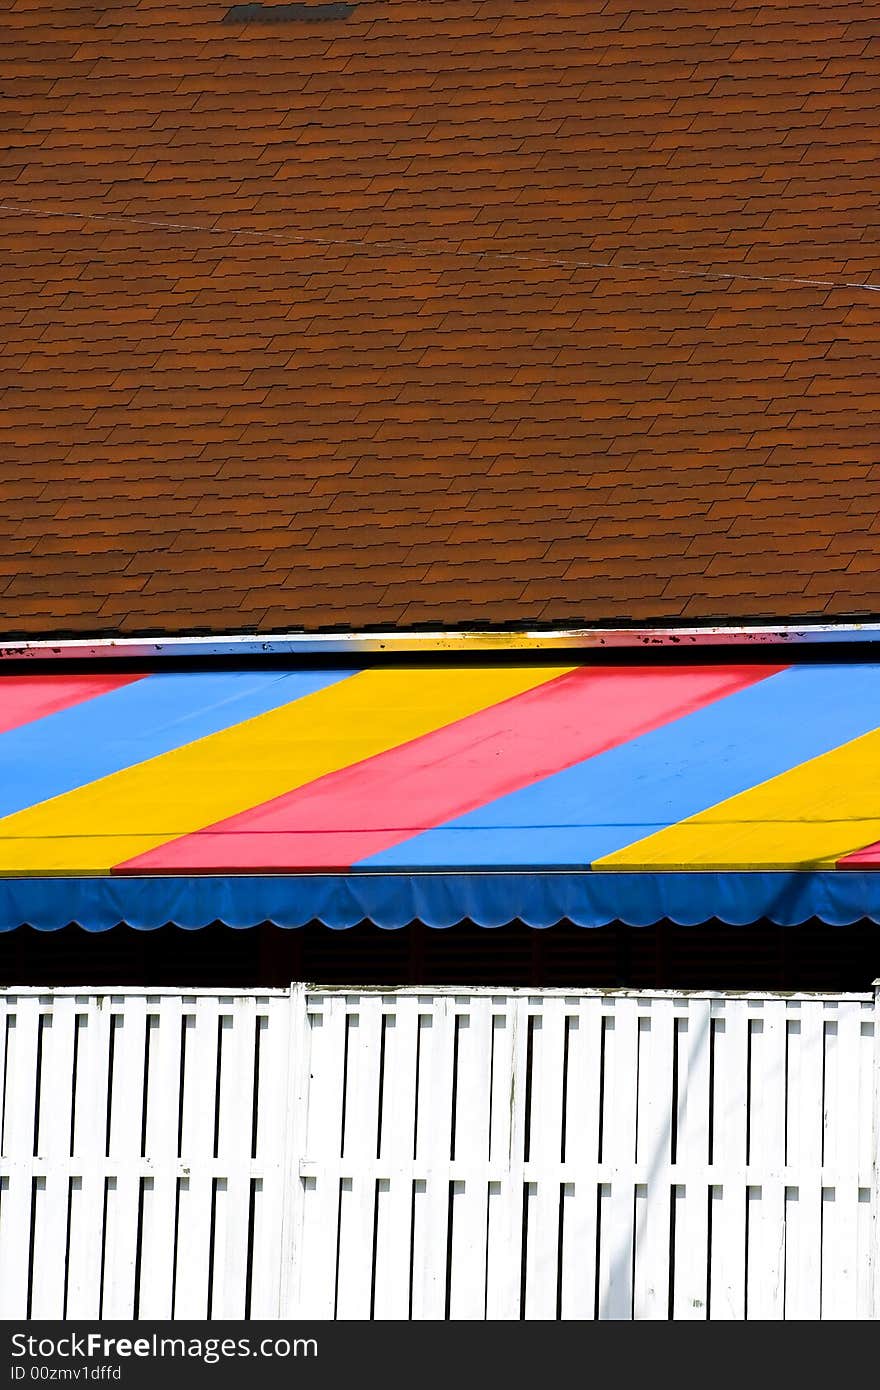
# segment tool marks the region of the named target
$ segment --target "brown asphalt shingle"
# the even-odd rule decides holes
[[[610,0],[362,0],[348,18],[267,26],[224,23],[227,6],[193,0],[106,5],[17,0],[6,10],[0,47],[3,122],[0,321],[6,344],[0,381],[0,627],[6,635],[158,631],[811,617],[880,612],[880,380],[880,276],[879,3],[769,4]]]

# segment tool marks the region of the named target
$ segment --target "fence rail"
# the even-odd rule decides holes
[[[286,991],[11,990],[0,994],[0,1317],[631,1319],[873,1318],[877,1235],[878,1069],[874,995],[792,996],[468,989],[333,990],[297,985]]]

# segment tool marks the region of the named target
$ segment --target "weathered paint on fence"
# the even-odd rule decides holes
[[[0,1317],[636,1319],[873,1318],[877,1225],[877,1065],[874,995],[790,996],[469,989],[327,990],[297,985],[288,992],[9,990],[0,996]]]

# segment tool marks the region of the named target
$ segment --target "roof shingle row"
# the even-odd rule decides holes
[[[17,0],[5,17],[4,66],[0,318],[6,343],[0,399],[0,486],[7,537],[0,553],[1,625],[8,634],[623,621],[826,616],[880,611],[878,399],[877,4],[653,3],[640,15],[622,3],[363,0],[347,19],[273,26],[224,23],[227,7],[191,0],[112,7]]]

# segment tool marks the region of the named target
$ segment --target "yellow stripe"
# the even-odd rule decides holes
[[[865,735],[594,863],[594,867],[609,870],[655,869],[660,870],[717,869],[768,870],[778,868],[829,868],[843,855],[880,839],[880,730]]]
[[[136,855],[262,803],[337,770],[411,740],[547,682],[571,667],[480,669],[402,669],[366,671],[243,723],[0,820],[0,875],[104,873]]]

